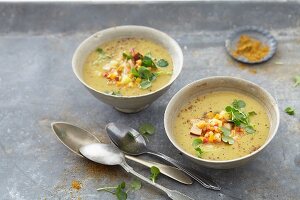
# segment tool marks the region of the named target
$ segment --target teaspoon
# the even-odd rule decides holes
[[[154,182],[133,170],[133,168],[131,167],[126,163],[124,154],[118,148],[111,144],[106,144],[96,143],[94,144],[90,144],[83,146],[79,149],[80,153],[85,157],[95,162],[106,165],[119,165],[124,168],[127,172],[132,174],[139,178],[140,179],[165,192],[171,199],[176,200],[193,200],[193,199],[177,191],[173,190],[171,190]]]
[[[112,142],[121,150],[125,153],[131,155],[151,154],[159,157],[167,161],[172,164],[176,167],[184,172],[192,178],[201,184],[203,187],[214,190],[219,190],[221,189],[219,185],[206,176],[193,169],[192,169],[169,157],[159,152],[156,152],[147,148],[146,143],[144,139],[139,132],[132,128],[122,124],[110,123],[106,125],[105,129]]]

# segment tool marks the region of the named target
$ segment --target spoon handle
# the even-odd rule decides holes
[[[150,168],[153,166],[155,166],[159,169],[161,173],[179,182],[185,184],[192,184],[192,179],[183,172],[177,168],[175,167],[166,165],[159,163],[146,160],[143,160],[133,156],[127,155],[125,155],[126,158],[134,161]]]
[[[133,170],[133,168],[129,166],[126,162],[124,162],[120,164],[126,171],[134,175],[140,179],[157,188],[165,192],[171,199],[176,200],[194,200],[194,199],[187,196],[177,191],[171,190],[163,186],[151,181],[151,180],[140,174]]]
[[[199,173],[199,172],[186,166],[185,166],[179,162],[161,153],[150,150],[149,149],[147,153],[157,156],[167,161],[172,164],[176,167],[181,170],[187,174],[202,185],[203,187],[214,190],[221,190],[221,187],[216,183],[212,180],[204,175]]]

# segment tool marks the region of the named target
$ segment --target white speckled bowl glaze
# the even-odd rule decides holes
[[[154,101],[168,90],[171,85],[181,72],[183,63],[183,56],[182,51],[180,47],[176,41],[166,34],[162,32],[152,28],[140,26],[119,26],[103,30],[94,34],[82,42],[78,47],[73,55],[72,64],[73,71],[79,80],[96,98],[105,103],[111,105],[121,112],[130,113],[138,112],[147,107]],[[143,38],[147,39],[159,44],[167,49],[172,58],[174,67],[173,74],[169,83],[164,86],[160,89],[156,91],[144,95],[134,96],[117,96],[111,95],[98,91],[86,84],[83,78],[83,69],[84,63],[88,55],[93,51],[100,45],[106,42],[116,39],[127,38],[132,37]]]
[[[200,165],[211,168],[222,169],[234,168],[242,165],[252,159],[268,145],[276,134],[279,124],[280,119],[278,106],[276,100],[265,90],[259,86],[251,82],[238,78],[222,76],[215,77],[211,77],[199,80],[187,85],[178,92],[173,97],[167,106],[164,116],[164,124],[166,133],[169,139],[175,147],[189,158]],[[189,100],[201,95],[214,91],[218,91],[219,90],[223,90],[239,92],[250,96],[254,98],[262,104],[265,108],[269,117],[270,123],[270,130],[268,138],[264,144],[257,150],[246,156],[235,159],[223,161],[218,161],[202,159],[195,156],[184,151],[174,138],[173,133],[173,129],[175,121],[175,118],[180,110]]]

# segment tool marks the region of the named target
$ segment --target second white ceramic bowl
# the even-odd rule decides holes
[[[78,47],[73,55],[72,64],[73,71],[79,80],[96,98],[105,103],[113,106],[118,110],[126,113],[130,113],[137,112],[147,107],[154,101],[168,90],[171,85],[181,72],[183,63],[183,56],[182,51],[180,47],[176,41],[166,34],[162,32],[152,28],[140,26],[119,26],[103,30],[94,34],[82,42]],[[88,55],[103,43],[113,40],[123,38],[130,38],[128,37],[144,38],[152,41],[162,46],[167,49],[172,58],[173,64],[173,74],[169,83],[164,86],[160,89],[156,91],[144,95],[136,96],[116,96],[107,94],[103,92],[98,91],[86,84],[83,78],[83,69],[84,63]]]
[[[237,167],[242,165],[252,159],[271,142],[277,131],[279,124],[279,111],[277,103],[275,99],[265,90],[259,86],[253,83],[239,78],[222,76],[218,77],[211,77],[199,80],[192,83],[186,86],[176,93],[169,103],[166,109],[164,117],[164,122],[165,130],[169,139],[175,147],[193,161],[202,166],[219,169],[224,169]],[[192,98],[214,91],[221,91],[219,90],[228,91],[234,91],[246,94],[253,97],[259,101],[265,108],[269,117],[270,123],[270,129],[268,138],[264,144],[259,149],[248,155],[232,160],[218,161],[202,159],[195,156],[184,151],[174,138],[174,133],[173,135],[175,118],[182,107],[184,105]]]

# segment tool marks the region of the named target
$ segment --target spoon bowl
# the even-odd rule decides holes
[[[83,129],[71,124],[64,122],[52,122],[51,125],[53,131],[60,141],[70,150],[79,156],[83,157],[79,151],[79,148],[88,144],[96,143],[100,143],[100,142],[94,135]]]
[[[113,143],[117,146],[124,152],[127,154],[132,155],[140,155],[147,152],[145,139],[141,136],[139,132],[132,128],[122,124],[112,123],[110,123],[106,125],[105,129],[109,137]]]

